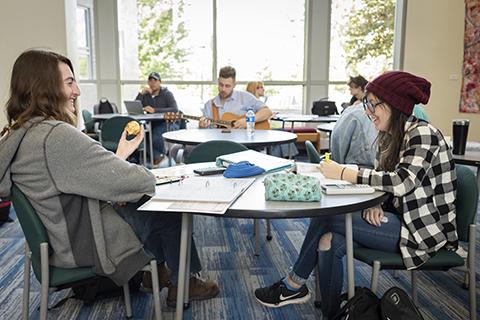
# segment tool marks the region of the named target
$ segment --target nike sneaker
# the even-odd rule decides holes
[[[262,304],[268,307],[274,307],[272,308],[281,307],[290,304],[299,304],[307,302],[310,298],[310,294],[308,289],[306,285],[302,285],[298,290],[293,291],[288,289],[284,283],[283,279],[279,281],[268,287],[260,288],[255,290],[255,296],[258,301]]]

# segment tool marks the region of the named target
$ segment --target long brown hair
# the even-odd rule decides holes
[[[10,88],[10,96],[7,102],[6,107],[8,124],[2,132],[2,134],[9,129],[17,129],[30,119],[34,117],[42,117],[46,119],[52,119],[66,122],[73,125],[76,125],[77,110],[73,116],[65,107],[68,99],[62,91],[63,81],[59,67],[60,62],[67,64],[74,75],[72,63],[69,59],[59,54],[49,51],[35,49],[23,52],[16,60],[13,67]]]
[[[393,171],[398,163],[399,159],[400,149],[401,149],[404,137],[405,124],[408,118],[408,116],[393,107],[382,105],[377,106],[383,108],[389,108],[391,112],[390,120],[386,131],[379,131],[377,138],[377,141],[379,153],[379,164],[378,169],[385,171]]]

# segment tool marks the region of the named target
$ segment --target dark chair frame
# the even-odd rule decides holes
[[[47,232],[43,224],[28,200],[17,186],[13,185],[11,191],[13,204],[19,221],[25,236],[25,254],[24,265],[23,288],[22,317],[25,320],[29,318],[30,269],[32,265],[34,273],[41,286],[40,309],[40,320],[47,320],[48,302],[49,294],[62,289],[69,288],[77,283],[96,276],[93,267],[71,268],[61,268],[50,265],[49,260],[49,250],[51,250]],[[152,259],[149,264],[142,270],[151,271],[152,275],[152,279],[154,300],[154,305],[156,320],[161,320],[160,291],[156,260]],[[128,282],[123,287],[127,318],[132,316],[131,300]]]

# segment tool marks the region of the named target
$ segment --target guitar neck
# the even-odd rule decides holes
[[[232,127],[233,125],[233,121],[215,120],[210,118],[206,118],[206,119],[211,121],[211,123],[222,126]],[[181,117],[187,119],[195,120],[199,121],[201,117],[199,116],[195,116],[182,114]]]

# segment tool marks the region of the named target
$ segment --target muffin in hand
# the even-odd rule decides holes
[[[127,123],[125,129],[127,133],[127,135],[131,136],[135,136],[140,133],[140,124],[136,121],[131,121]]]

